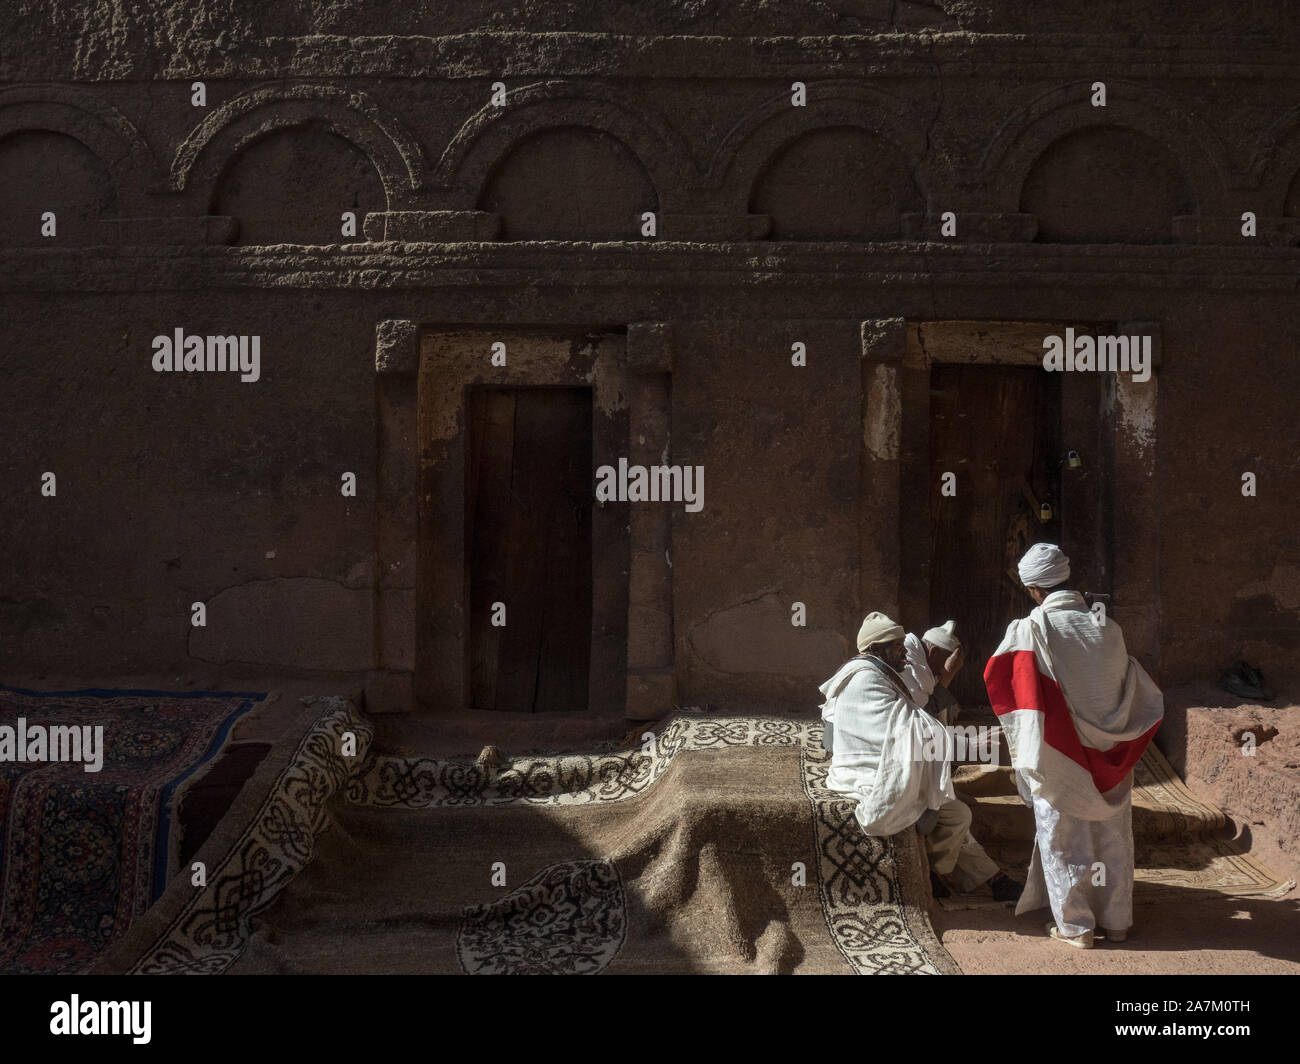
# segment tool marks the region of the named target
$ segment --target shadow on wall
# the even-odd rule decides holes
[[[0,188],[5,189],[0,200],[0,245],[88,245],[104,242],[97,222],[115,211],[114,187],[105,166],[90,150],[70,135],[41,130],[22,130],[0,140]],[[53,214],[54,233],[50,234],[48,212]]]
[[[749,212],[770,217],[769,239],[796,241],[836,240],[842,241],[898,240],[902,235],[902,214],[923,210],[922,197],[896,150],[879,138],[852,127],[833,127],[806,132],[780,151],[756,180],[750,202]]]
[[[1026,179],[1021,194],[1020,211],[1038,217],[1038,242],[1098,244],[1156,244],[1173,242],[1172,218],[1194,213],[1195,207],[1185,182],[1166,148],[1144,134],[1119,127],[1095,127],[1071,132],[1052,143],[1037,160]]]
[[[276,131],[250,144],[226,165],[214,191],[211,214],[234,217],[238,222],[237,245],[305,244],[324,245],[364,241],[360,225],[367,213],[386,211],[387,198],[379,174],[366,155],[346,139],[326,129],[310,124]],[[352,226],[345,228],[345,212],[353,214]]]
[[[486,183],[477,209],[499,215],[501,222],[500,239],[507,241],[538,240],[580,240],[603,241],[641,239],[641,214],[658,210],[658,199],[649,174],[637,157],[619,140],[606,132],[584,127],[560,127],[539,131],[519,140],[497,166]]]
[[[369,113],[357,117],[330,97],[289,100],[297,109],[278,127],[239,149],[223,166],[204,211],[237,220],[240,245],[328,245],[361,241],[364,216],[388,210],[389,193],[421,181],[417,149],[404,142],[395,146]],[[1161,244],[1175,241],[1173,219],[1215,206],[1195,201],[1207,194],[1164,142],[1126,125],[1087,125],[1061,135],[1036,157],[1019,191],[1018,211],[1037,220],[1038,242],[1070,244]],[[647,167],[644,146],[635,152],[621,137],[587,123],[537,129],[515,141],[487,175],[476,197],[477,209],[500,218],[500,240],[642,241],[643,214],[661,211],[662,184],[679,180]],[[922,168],[889,139],[832,119],[828,125],[798,132],[770,154],[748,192],[747,213],[768,219],[768,239],[780,241],[884,241],[901,239],[926,208]],[[137,173],[114,162],[104,143],[45,128],[25,128],[0,138],[0,178],[5,179],[5,201],[0,206],[0,242],[10,245],[51,245],[41,230],[42,214],[56,212],[60,244],[104,243],[98,220],[122,210],[121,199],[152,194]],[[1300,213],[1299,177],[1291,182],[1284,209],[1288,217]],[[696,189],[677,189],[688,205]],[[154,214],[150,204],[128,210]],[[320,108],[304,118],[304,107]]]

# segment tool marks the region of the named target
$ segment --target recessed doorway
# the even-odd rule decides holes
[[[1025,365],[933,364],[930,373],[930,615],[936,623],[955,617],[968,652],[968,664],[953,681],[952,692],[964,705],[987,703],[981,666],[999,643],[1009,622],[1034,608],[1015,577],[1018,558],[1036,541],[1062,542],[1061,505],[1061,375]],[[956,494],[944,494],[944,473],[956,474],[949,482]]]
[[[592,646],[593,583],[592,578],[592,391],[588,388],[543,387],[473,388],[468,393],[470,435],[465,497],[466,565],[469,610],[468,673],[470,706],[474,708],[529,713],[582,711],[588,707]]]

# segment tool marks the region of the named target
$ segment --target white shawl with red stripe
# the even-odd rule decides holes
[[[1163,695],[1141,665],[1127,654],[1121,629],[1110,619],[1095,619],[1078,591],[1052,592],[1028,617],[1013,622],[983,673],[991,704],[1010,746],[1012,764],[1032,793],[1065,814],[1085,820],[1106,820],[1121,809],[1129,793],[1129,776],[1163,718]]]

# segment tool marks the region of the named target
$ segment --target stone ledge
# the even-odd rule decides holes
[[[937,67],[956,74],[970,70],[988,76],[1065,78],[1090,76],[1102,64],[1111,77],[1295,79],[1295,49],[1286,43],[1262,44],[1260,38],[1142,33],[1139,45],[1130,34],[1029,32],[889,31],[887,24],[849,23],[850,32],[806,24],[800,36],[715,33],[706,37],[666,25],[660,33],[635,35],[594,32],[480,30],[443,36],[410,34],[224,35],[218,40],[195,37],[169,41],[166,47],[142,48],[128,18],[103,47],[73,52],[15,33],[5,72],[7,81],[73,79],[87,82],[191,79],[199,72],[208,79],[316,78],[495,79],[508,69],[513,77],[579,75],[694,79],[853,76],[934,76]]]
[[[197,217],[122,217],[100,219],[98,226],[107,243],[118,245],[154,246],[161,245],[187,246],[194,245],[227,245],[233,243],[238,231],[238,219],[225,216],[201,216]]]
[[[661,241],[606,243],[552,242],[486,243],[364,243],[322,246],[278,245],[257,248],[204,246],[17,248],[0,250],[0,291],[148,291],[203,290],[216,287],[368,290],[443,287],[508,288],[549,284],[589,288],[697,289],[706,284],[742,288],[766,286],[853,290],[891,284],[1010,285],[1019,288],[1056,288],[1064,284],[1141,289],[1184,288],[1198,284],[1225,290],[1293,290],[1300,263],[1300,247],[1172,245],[913,244],[777,243],[690,244]]]
[[[393,211],[368,213],[363,222],[363,231],[368,241],[376,242],[428,242],[432,243],[479,242],[494,241],[501,228],[499,215],[480,211],[447,211]]]
[[[942,212],[936,209],[928,214],[908,211],[901,216],[903,234],[906,239],[916,241],[932,240],[947,244],[1011,244],[1032,242],[1039,228],[1036,215],[1020,213],[993,213],[964,210],[959,207],[951,211],[956,217],[956,236],[947,239],[941,235]]]
[[[1179,242],[1187,245],[1236,246],[1259,245],[1269,247],[1292,247],[1300,242],[1300,219],[1285,217],[1256,216],[1256,237],[1246,237],[1241,234],[1242,221],[1240,216],[1192,216],[1176,216],[1173,220],[1173,233]]]

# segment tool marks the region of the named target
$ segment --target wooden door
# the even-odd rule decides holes
[[[586,710],[588,702],[592,613],[591,524],[593,492],[591,393],[589,389],[539,388],[477,389],[470,391],[470,447],[466,497],[466,536],[469,589],[469,691],[473,708],[531,712]],[[504,608],[504,626],[493,623],[500,618],[499,602]]]
[[[964,706],[986,705],[988,701],[982,680],[983,668],[1012,619],[1025,615],[1034,605],[1015,577],[1017,559],[1036,541],[1060,542],[1060,410],[1060,379],[1055,375],[1034,367],[934,364],[931,369],[930,457],[931,461],[930,625],[953,617],[967,650],[967,662],[951,689]],[[942,495],[943,472],[956,473],[956,495]],[[1035,502],[1052,505],[1053,519],[1042,522]]]

